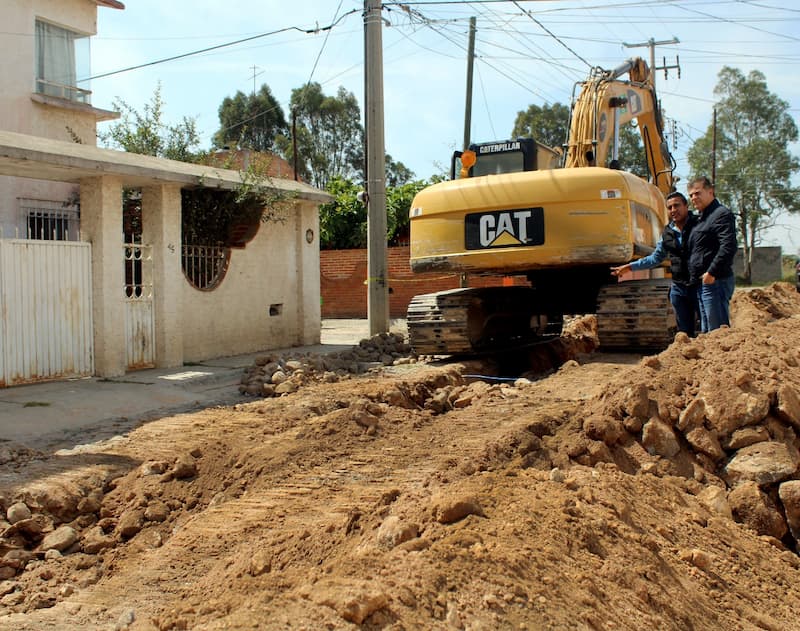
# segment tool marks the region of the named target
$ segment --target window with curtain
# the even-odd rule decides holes
[[[36,24],[36,92],[84,103],[90,103],[90,91],[83,87],[78,86],[78,72],[88,77],[89,38],[84,35],[37,19]]]

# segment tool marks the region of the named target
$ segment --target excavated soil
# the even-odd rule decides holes
[[[651,356],[592,353],[592,318],[577,319],[559,345],[530,353],[533,369],[517,380],[488,362],[401,362],[351,378],[309,379],[294,392],[152,421],[125,435],[48,456],[20,452],[0,465],[0,617],[1,629],[372,629],[631,629],[800,629],[800,451],[800,295],[787,283],[735,293],[732,326],[692,340],[680,335],[665,352]]]

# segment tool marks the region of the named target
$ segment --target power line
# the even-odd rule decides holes
[[[594,66],[588,62],[571,48],[562,40],[543,25],[539,20],[535,18],[527,11],[520,6],[518,1],[514,0],[514,5],[516,6],[532,20],[563,46],[580,60],[584,62],[590,69]]]
[[[295,26],[288,27],[248,37],[201,49],[141,64],[114,71],[100,74],[84,79],[79,80],[79,83],[83,82],[115,75],[146,67],[168,62],[227,47],[293,30],[308,34],[324,31],[329,31],[339,23],[342,19],[350,15],[359,11],[354,9],[342,15],[339,19],[324,27],[316,27],[312,29],[305,29]]]
[[[518,17],[518,13],[499,16],[494,8],[485,9],[481,7],[477,9],[483,19],[489,21],[489,27],[481,27],[482,32],[490,32],[495,31],[506,35],[510,32],[512,39],[518,44],[532,53],[533,57],[520,52],[525,59],[530,61],[537,60],[543,62],[549,75],[556,75],[550,87],[560,90],[558,86],[566,73],[579,73],[576,69],[566,65],[556,58],[550,51],[536,43],[535,39],[539,37],[548,37],[539,33],[534,34],[524,33],[513,26],[513,20]],[[511,48],[495,41],[487,41],[483,46],[492,46],[502,50],[512,51]],[[542,77],[537,73],[535,79],[528,82],[540,85],[544,82]],[[520,64],[509,64],[508,66],[516,71]],[[548,102],[561,100],[558,98],[544,98]],[[492,59],[496,61],[503,59],[493,54]]]
[[[326,29],[326,34],[321,47],[313,65],[307,84],[310,83],[317,66],[324,50],[326,46],[331,29]],[[339,0],[339,4],[335,12],[332,24],[336,24],[338,12],[341,8],[343,0]]]
[[[744,27],[750,29],[777,37],[785,38],[794,41],[800,41],[800,38],[773,32],[762,29],[745,22],[740,22],[717,16],[699,10],[691,9],[681,5],[676,5],[676,7],[685,11],[711,18],[718,21],[736,24]]]

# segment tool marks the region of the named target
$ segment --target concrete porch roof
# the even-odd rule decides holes
[[[74,183],[79,184],[81,179],[106,175],[119,177],[123,187],[137,187],[174,183],[184,188],[210,188],[235,189],[243,182],[239,171],[188,163],[68,142],[60,141],[0,130],[0,175]],[[327,193],[302,182],[271,177],[270,184],[274,190],[287,193],[299,199],[322,203],[330,202],[333,198]]]

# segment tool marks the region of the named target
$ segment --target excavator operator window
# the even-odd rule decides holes
[[[488,175],[506,173],[520,172],[525,170],[525,156],[521,150],[488,154],[480,156],[472,169],[472,176]]]
[[[451,178],[462,177],[471,177],[537,170],[537,143],[531,138],[521,138],[516,140],[501,141],[476,144],[471,144],[468,150],[454,152],[451,164]]]

